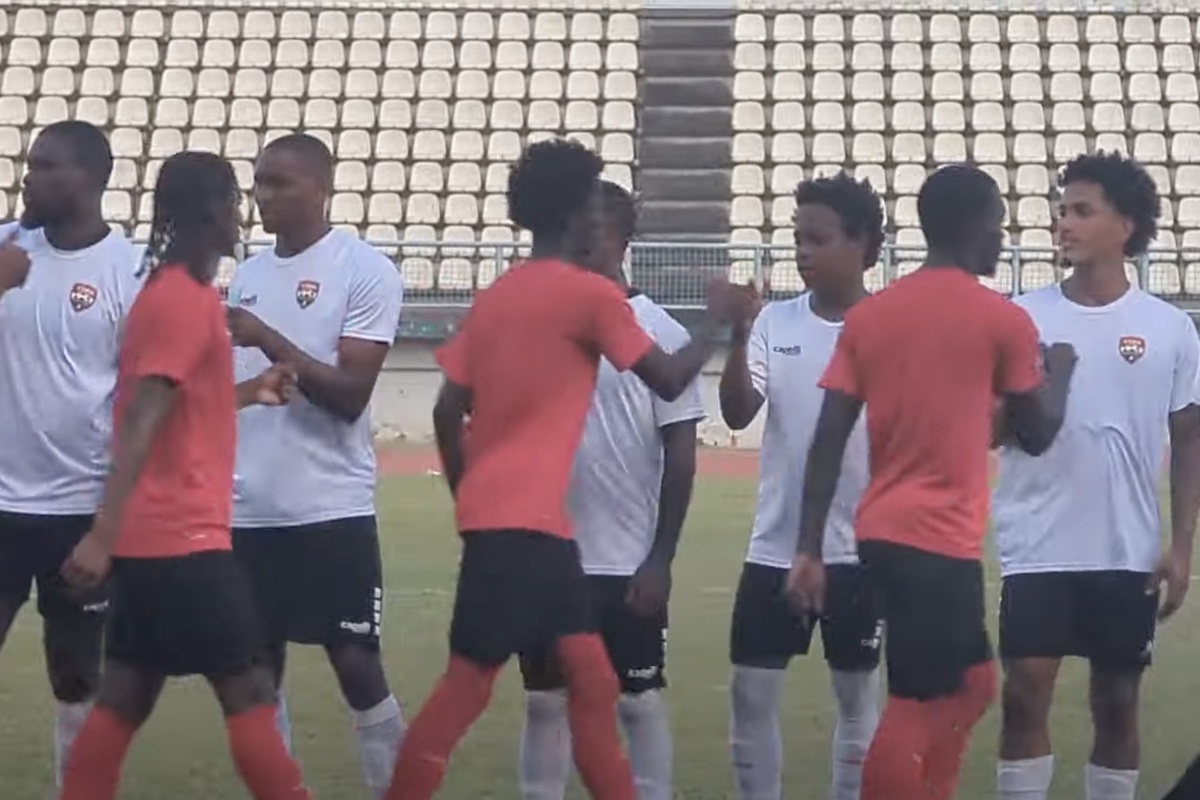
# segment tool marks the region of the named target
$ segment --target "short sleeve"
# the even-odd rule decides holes
[[[586,275],[584,300],[589,306],[587,317],[589,324],[584,336],[619,371],[627,371],[654,346],[654,342],[638,323],[626,297],[616,284],[607,279],[592,275]]]
[[[1200,337],[1190,318],[1185,317],[1181,327],[1180,340],[1177,349],[1172,381],[1170,411],[1174,413],[1194,404],[1200,403]]]
[[[212,337],[219,324],[212,315],[221,313],[216,298],[205,295],[213,289],[195,284],[188,275],[160,274],[152,280],[165,282],[148,288],[138,298],[130,319],[124,355],[129,373],[133,378],[160,377],[180,384],[191,375],[212,343]]]
[[[378,342],[390,345],[394,342],[398,329],[403,299],[403,280],[396,266],[380,254],[373,251],[367,254],[356,254],[351,274],[347,310],[341,333],[342,337]]]
[[[700,386],[700,378],[698,377],[691,382],[680,396],[673,401],[666,401],[656,395],[651,396],[656,425],[660,428],[676,423],[702,420],[706,417]],[[660,310],[661,317],[652,330],[652,336],[660,348],[667,352],[675,352],[689,343],[690,337],[686,329],[666,312]]]
[[[1026,311],[1015,304],[1005,302],[996,324],[997,358],[995,378],[995,390],[997,394],[1024,394],[1035,390],[1043,381],[1039,336],[1036,326]]]
[[[470,376],[468,353],[469,341],[469,314],[456,333],[440,347],[435,351],[435,358],[447,380],[462,387],[470,388],[472,384]]]
[[[769,307],[763,309],[756,318],[749,335],[746,350],[747,365],[753,387],[760,396],[765,398],[767,393],[767,385],[769,377],[768,368],[768,339],[767,335]]]
[[[860,356],[858,346],[859,326],[855,324],[856,316],[848,315],[838,338],[831,358],[819,383],[822,388],[842,393],[863,400],[864,388],[862,382]]]

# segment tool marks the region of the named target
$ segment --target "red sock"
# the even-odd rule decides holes
[[[391,783],[384,800],[430,800],[441,784],[453,749],[487,706],[498,669],[482,667],[457,656],[451,656],[448,668],[419,712],[409,726],[399,752]]]
[[[636,793],[630,765],[621,744],[617,723],[616,707],[619,697],[619,685],[601,638],[594,634],[568,636],[559,641],[558,651],[568,686],[568,712],[575,762],[581,778],[594,800],[635,800]]]
[[[244,783],[256,800],[311,800],[311,793],[305,788],[298,763],[289,755],[276,725],[276,708],[272,705],[261,705],[244,712],[226,717],[225,721],[230,748],[235,765]]]
[[[931,703],[933,728],[929,757],[926,766],[926,777],[932,800],[949,800],[956,790],[961,769],[962,760],[970,740],[972,729],[984,715],[996,696],[996,672],[994,662],[989,661],[972,666],[966,671],[962,688],[954,696]]]
[[[926,797],[925,764],[931,744],[929,704],[910,699],[891,696],[887,701],[879,724],[864,762],[861,800],[917,800]]]
[[[111,711],[102,706],[97,706],[91,711],[73,744],[65,767],[63,787],[58,800],[112,800],[117,794],[124,758],[136,730]]]

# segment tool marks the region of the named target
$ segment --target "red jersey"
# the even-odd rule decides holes
[[[460,331],[438,351],[437,358],[448,380],[473,391],[470,434],[465,443],[466,470],[457,491],[456,513],[459,530],[526,529],[566,538],[571,535],[566,500],[572,465],[595,388],[600,355],[605,356],[619,371],[627,370],[651,349],[652,341],[637,322],[624,292],[611,280],[557,260],[539,260],[517,265],[476,297]]]
[[[996,395],[1033,391],[1041,382],[1039,338],[1035,326],[1025,312],[963,270],[952,268],[922,268],[851,308],[821,386],[853,396],[865,402],[870,453],[870,480],[856,515],[856,536],[863,540],[883,540],[957,558],[980,559],[989,515],[988,457]]]
[[[236,432],[236,406],[231,343],[217,289],[195,281],[181,265],[163,265],[150,277],[129,311],[120,352],[114,423],[118,435],[138,380],[147,377],[163,377],[176,385],[175,402],[157,434],[147,460],[125,509],[113,555],[124,557],[172,557],[201,551],[229,549]]]

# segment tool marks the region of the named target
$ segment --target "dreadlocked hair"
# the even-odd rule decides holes
[[[238,202],[239,190],[235,174],[229,162],[217,155],[205,152],[183,151],[164,160],[155,185],[153,199],[153,215],[149,240],[143,259],[142,272],[152,272],[167,263],[184,263],[191,270],[210,255],[207,251],[212,247],[212,230],[217,221],[214,217],[216,210]]]

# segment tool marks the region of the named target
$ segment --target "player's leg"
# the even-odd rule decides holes
[[[553,537],[540,536],[528,540],[528,569],[544,575],[545,579],[520,595],[527,627],[522,632],[523,640],[534,646],[553,642],[567,685],[567,710],[575,765],[585,787],[594,800],[633,800],[636,796],[630,765],[622,746],[617,725],[617,708],[620,686],[591,608],[591,596],[575,542]]]
[[[1033,573],[1007,576],[1003,581],[1000,614],[1000,652],[1004,670],[1000,758],[997,768],[997,800],[1046,800],[1052,780],[1054,764],[1049,729],[1049,716],[1061,658],[1078,653],[1075,630],[1075,575],[1070,573]]]
[[[54,765],[56,786],[61,788],[67,753],[87,717],[100,682],[104,620],[108,605],[107,586],[83,591],[67,586],[61,576],[61,566],[79,540],[90,528],[92,517],[88,516],[30,517],[29,530],[37,552],[37,570],[38,610],[43,620],[43,645],[49,682],[58,704],[54,733]]]
[[[520,626],[528,623],[518,617],[525,605],[514,601],[532,581],[524,557],[528,555],[527,542],[519,531],[481,531],[465,533],[450,634],[450,660],[447,668],[408,728],[399,752],[386,800],[430,800],[440,786],[453,750],[491,700],[494,681],[504,663],[525,644],[520,641]]]
[[[627,740],[631,767],[639,800],[670,800],[673,796],[673,744],[668,711],[662,692],[666,687],[665,663],[668,615],[638,616],[625,603],[630,579],[622,576],[590,576],[593,597],[603,604],[604,611],[601,617],[601,633],[618,679],[621,695],[618,704],[618,717]]]
[[[889,697],[864,765],[862,800],[901,800],[922,796],[944,799],[953,793],[961,761],[971,730],[995,696],[995,677],[984,621],[982,567],[976,562],[960,561],[906,547],[875,541],[861,543],[860,554],[879,593],[885,618]]]
[[[518,754],[518,773],[521,796],[524,800],[562,800],[571,769],[571,739],[567,713],[566,681],[552,647],[542,646],[520,654],[520,667],[525,693],[525,720]]]
[[[864,567],[846,564],[827,567],[825,617],[820,621],[825,657],[829,667],[837,717],[832,746],[832,777],[829,800],[858,800],[861,792],[862,766],[879,720],[881,686],[879,670],[883,625],[877,601]]]
[[[746,563],[739,581],[731,623],[730,654],[732,666],[730,743],[736,787],[740,800],[778,800],[782,792],[782,738],[780,730],[779,713],[786,668],[794,654],[807,653],[813,631],[811,622],[794,616],[782,594],[787,570],[759,564]]]
[[[1132,800],[1136,793],[1140,756],[1139,721],[1139,695],[1142,674],[1150,664],[1155,632],[1159,595],[1145,593],[1150,577],[1143,573],[1114,571],[1082,574],[1083,640],[1091,666],[1090,703],[1095,735],[1093,749],[1086,769],[1085,786],[1087,800]]]
[[[105,659],[100,686],[94,706],[75,739],[67,757],[60,800],[112,800],[117,794],[124,759],[134,735],[152,712],[164,682],[156,639],[159,623],[155,617],[162,608],[158,601],[161,585],[152,562],[116,560],[110,582],[111,596],[105,636]]]
[[[21,525],[22,515],[0,512],[0,649],[2,649],[11,626],[22,606],[28,601],[36,572],[31,538]]]
[[[290,753],[292,746],[291,722],[283,686],[286,663],[288,604],[283,588],[288,564],[286,529],[234,529],[232,533],[233,551],[250,583],[259,617],[261,641],[255,657],[255,669],[276,688],[276,725]]]
[[[1200,797],[1200,756],[1197,756],[1190,764],[1185,772],[1178,781],[1162,800],[1193,800],[1193,798]]]
[[[321,630],[305,630],[303,621],[293,633],[298,641],[319,641],[325,648],[341,690],[354,718],[355,733],[365,782],[374,796],[381,796],[390,781],[405,726],[400,705],[390,689],[381,658],[380,641],[384,599],[381,558],[374,517],[361,517],[308,526],[306,551],[296,567],[326,575],[326,582],[314,585],[315,573],[294,586],[298,589],[305,585],[317,589],[316,601],[323,603],[308,619]]]

